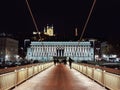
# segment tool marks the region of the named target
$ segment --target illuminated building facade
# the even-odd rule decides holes
[[[10,38],[5,37],[1,37],[0,40],[0,61],[7,61],[12,60],[16,60],[16,59],[18,55],[18,41]]]
[[[66,57],[66,59],[69,59],[69,57],[76,61],[85,60],[93,60],[94,56],[94,51],[92,50],[94,50],[92,46],[91,48],[91,43],[89,41],[85,42],[79,42],[81,43],[77,42],[78,41],[74,42],[56,42],[50,41],[52,42],[31,42],[30,46],[27,50],[27,54],[26,58],[29,60],[39,60],[44,61],[49,60],[53,60],[55,57],[59,59],[59,58]],[[79,45],[77,44],[79,43]]]

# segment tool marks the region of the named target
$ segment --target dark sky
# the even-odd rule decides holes
[[[53,23],[55,30],[55,32],[58,34],[63,34],[67,36],[65,37],[73,35],[74,30],[77,26],[79,34],[80,35],[87,18],[89,11],[93,2],[93,0],[28,0],[39,29],[41,31],[43,31],[43,27],[47,25],[47,24],[52,25]],[[96,4],[94,8],[93,12],[88,24],[85,32],[84,37],[93,37],[105,39],[110,40],[120,40],[120,0],[97,0]],[[32,33],[32,31],[35,31],[35,28],[31,17],[26,4],[25,1],[26,0],[1,0],[0,3],[0,33],[4,32],[11,33],[24,33],[22,34]]]

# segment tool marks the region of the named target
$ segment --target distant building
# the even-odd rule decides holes
[[[0,40],[0,61],[5,61],[12,60],[16,60],[16,59],[18,55],[18,41],[10,38],[5,37],[1,37]]]
[[[72,42],[67,41],[65,42],[60,41],[58,42],[50,41],[52,42],[47,41],[49,42],[37,42],[33,41],[35,42],[31,42],[30,46],[27,50],[27,53],[26,58],[29,60],[39,60],[43,61],[57,59],[62,59],[66,58],[66,59],[70,58],[76,61],[87,60],[91,60],[91,62],[94,58],[94,53],[93,49],[94,50],[92,46],[91,48],[91,43],[88,41],[84,42],[80,42],[80,43],[78,41]],[[77,44],[79,43],[79,45]]]
[[[46,28],[44,28],[44,34],[50,36],[54,36],[54,31],[53,26],[48,26],[48,24]]]
[[[48,26],[44,27],[44,30],[40,32],[34,31],[33,33],[32,40],[35,41],[41,41],[42,39],[42,41],[46,40],[50,40],[54,39],[55,33],[54,35],[54,30],[53,25],[51,26],[46,25]]]
[[[101,58],[105,60],[109,60],[109,58],[107,54],[109,49],[108,50],[109,45],[107,41],[106,42],[102,42],[101,45]]]
[[[24,51],[27,52],[27,49],[30,45],[30,41],[31,43],[30,39],[25,39],[24,42]]]
[[[35,32],[34,30],[33,35],[40,34],[42,33],[40,32]]]

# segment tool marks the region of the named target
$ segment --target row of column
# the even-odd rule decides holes
[[[91,50],[89,49],[92,49],[88,46],[84,47],[86,46],[82,47],[77,47],[79,48],[73,47],[66,47],[62,49],[59,49],[59,48],[55,46],[56,47],[48,47],[50,46],[47,47],[43,46],[45,47],[41,46],[42,47],[35,45],[37,46],[32,46],[31,49],[32,56],[34,57],[47,56],[47,55],[50,56],[90,56]]]
[[[60,57],[64,56],[64,49],[59,49],[55,50],[57,51],[57,56]]]

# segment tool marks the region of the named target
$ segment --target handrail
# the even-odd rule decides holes
[[[111,73],[115,74],[120,75],[120,70],[118,69],[109,68],[104,66],[94,65],[82,63],[79,64],[87,66],[94,68],[104,70],[110,73]]]
[[[8,90],[18,85],[19,84],[20,84],[26,80],[37,74],[46,69],[53,65],[53,62],[49,62],[51,63],[45,63],[30,67],[28,67],[16,70],[15,71],[3,74],[0,75],[0,90]]]
[[[81,72],[79,73],[81,73],[92,79],[100,84],[105,87],[111,90],[120,90],[120,75],[115,75],[117,74],[110,73],[106,71],[104,70],[106,69],[102,69],[91,65],[92,66],[85,64],[81,64],[74,63],[72,64],[72,68],[73,68],[77,70]]]

